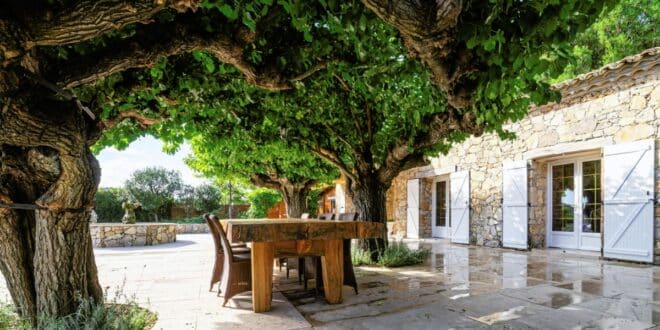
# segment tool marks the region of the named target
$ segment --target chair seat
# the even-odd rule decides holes
[[[241,254],[250,253],[251,251],[251,249],[246,247],[235,247],[237,248],[232,247],[232,252],[235,254]]]
[[[239,243],[231,243],[231,246],[234,247],[245,247],[248,245],[245,243],[241,242]]]
[[[243,253],[243,254],[233,254],[234,260],[239,261],[244,261],[251,260],[251,254],[247,253]]]

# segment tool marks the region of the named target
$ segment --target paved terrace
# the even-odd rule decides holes
[[[390,269],[375,267],[356,267],[361,294],[355,295],[351,288],[345,287],[343,304],[329,305],[311,291],[304,292],[293,278],[288,280],[276,273],[273,309],[270,313],[252,314],[250,293],[239,295],[224,308],[215,292],[207,291],[213,256],[213,243],[209,234],[178,235],[177,243],[152,247],[108,248],[95,250],[101,283],[112,297],[118,290],[158,313],[159,319],[155,329],[219,329],[238,328],[285,329],[318,328],[397,329],[488,328],[526,329],[609,328],[646,329],[660,323],[660,267],[627,263],[600,261],[596,254],[568,252],[560,250],[537,250],[527,253],[508,250],[455,245],[439,240],[408,243],[432,248],[433,254],[427,263],[421,266]],[[10,298],[2,281],[0,297]]]

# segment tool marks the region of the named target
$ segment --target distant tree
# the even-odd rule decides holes
[[[183,207],[185,214],[186,218],[190,218],[194,209],[195,193],[195,187],[191,186],[192,185],[183,184],[180,190],[176,194],[176,201],[179,205]]]
[[[129,180],[126,181],[125,188],[130,194],[133,197],[142,204],[142,209],[150,214],[155,221],[159,221],[159,217],[167,215],[169,210],[168,207],[174,200],[175,194],[183,188],[180,172],[159,167],[148,167],[134,172]]]
[[[589,28],[579,34],[573,43],[573,60],[566,67],[565,71],[554,82],[562,81],[593,70],[630,55],[637,54],[645,49],[660,46],[660,2],[653,0],[621,0],[612,10],[603,12]]]
[[[217,209],[220,205],[220,203],[222,196],[220,190],[217,186],[209,183],[204,183],[194,188],[194,195],[193,206],[195,210],[203,212],[210,212]]]

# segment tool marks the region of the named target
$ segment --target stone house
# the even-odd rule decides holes
[[[431,159],[430,165],[408,170],[397,177],[387,194],[388,220],[396,221],[396,235],[411,238],[445,238],[457,243],[521,249],[552,247],[601,251],[604,257],[654,263],[655,247],[660,247],[660,67],[660,47],[650,49],[553,87],[562,93],[561,103],[531,108],[527,117],[504,127],[518,136],[513,140],[502,140],[494,134],[473,137],[453,147],[449,153]]]

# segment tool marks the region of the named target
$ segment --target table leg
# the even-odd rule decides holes
[[[330,304],[337,304],[342,302],[342,289],[344,277],[343,268],[343,247],[342,240],[326,240],[324,243],[324,254],[321,259],[322,263],[324,291],[326,299]]]
[[[265,242],[253,242],[251,250],[252,276],[252,287],[253,309],[254,312],[265,312],[270,311],[272,298],[272,287],[273,265],[274,252],[273,243]]]

